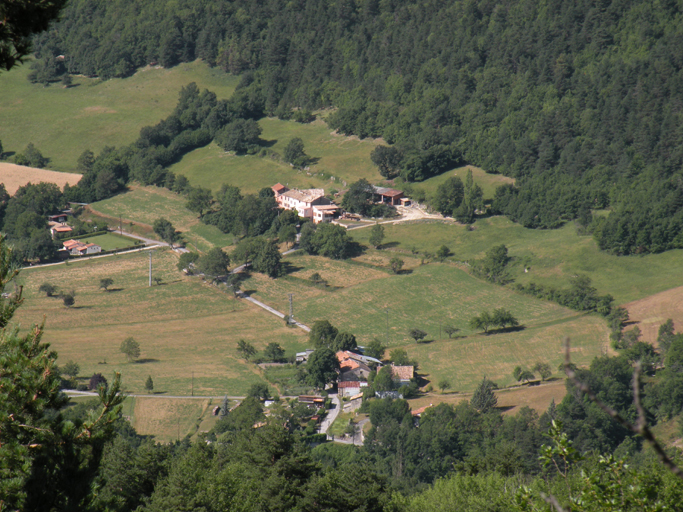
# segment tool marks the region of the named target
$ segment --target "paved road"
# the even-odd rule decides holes
[[[38,264],[22,267],[21,271],[28,270],[35,268],[39,268],[66,264],[67,262],[76,263],[82,261],[108,257],[145,251],[159,249],[165,245],[153,245],[119,252],[93,256],[87,257],[81,257],[77,259],[70,259],[63,261],[54,263]]]
[[[240,291],[238,292],[238,296],[260,307],[284,320],[285,314],[280,312],[269,306],[261,302],[254,298],[247,295]],[[295,320],[292,323],[306,332],[310,332],[311,328]]]
[[[328,410],[327,415],[321,424],[319,431],[321,433],[326,433],[332,424],[333,424],[342,408],[338,395],[334,394],[330,394],[329,397],[332,401],[334,408]]]

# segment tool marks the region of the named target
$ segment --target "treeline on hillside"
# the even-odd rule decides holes
[[[266,114],[287,113],[292,106],[314,108],[334,105],[340,108],[328,121],[339,131],[364,137],[382,137],[397,148],[377,159],[381,170],[419,181],[464,161],[517,178],[516,185],[503,187],[494,200],[495,209],[528,227],[550,228],[577,217],[581,208],[612,208],[612,213],[595,231],[601,248],[620,254],[655,252],[683,246],[683,101],[683,34],[680,5],[671,2],[652,5],[641,0],[605,3],[592,0],[542,3],[532,0],[504,4],[482,0],[452,0],[447,2],[379,0],[318,2],[180,1],[172,11],[158,0],[141,5],[131,0],[103,1],[78,0],[68,4],[61,21],[36,39],[37,54],[43,59],[63,55],[67,72],[107,77],[131,75],[135,69],[155,61],[166,67],[200,58],[233,74],[244,74],[246,89],[258,97]]]

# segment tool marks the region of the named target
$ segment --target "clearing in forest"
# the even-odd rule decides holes
[[[132,77],[103,80],[77,76],[72,86],[67,88],[57,85],[45,87],[41,84],[32,84],[26,79],[30,69],[28,63],[3,73],[0,100],[0,136],[5,152],[22,152],[30,141],[50,160],[50,165],[59,170],[76,170],[78,156],[87,149],[97,154],[106,146],[118,147],[135,141],[142,127],[153,125],[171,114],[176,105],[181,87],[195,81],[200,89],[207,88],[215,93],[219,99],[230,98],[240,77],[227,74],[200,61],[183,63],[166,70],[160,67],[139,69]]]

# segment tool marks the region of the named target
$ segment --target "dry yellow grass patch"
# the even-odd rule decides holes
[[[142,435],[154,435],[156,441],[167,442],[183,438],[188,434],[193,434],[198,421],[206,415],[207,411],[212,405],[212,400],[186,399],[146,398],[136,397],[132,419],[132,423],[137,432]]]
[[[539,415],[546,411],[553,399],[557,405],[562,401],[566,393],[566,388],[564,379],[560,379],[533,386],[523,386],[495,391],[498,399],[498,407],[504,409],[504,414],[513,415],[517,413],[519,409],[526,406],[536,411]],[[445,394],[430,393],[409,401],[412,410],[431,404],[435,406],[441,403],[456,405],[463,401],[471,399],[472,393]]]
[[[642,340],[656,345],[659,326],[665,322],[669,318],[673,319],[675,328],[677,332],[683,332],[683,287],[678,287],[623,305],[628,310],[631,321],[636,321],[643,334]]]
[[[30,183],[36,184],[42,182],[55,183],[61,190],[67,183],[72,186],[78,183],[81,178],[81,174],[59,172],[50,170],[35,168],[2,162],[0,165],[0,183],[4,183],[6,190],[12,196],[20,187]]]

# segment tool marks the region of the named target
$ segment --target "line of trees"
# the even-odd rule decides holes
[[[498,327],[503,330],[510,328],[518,327],[520,325],[518,320],[513,316],[511,312],[502,308],[496,308],[492,312],[484,311],[479,315],[472,318],[469,323],[471,328],[477,330],[481,330],[485,333],[488,333],[491,327]]]

